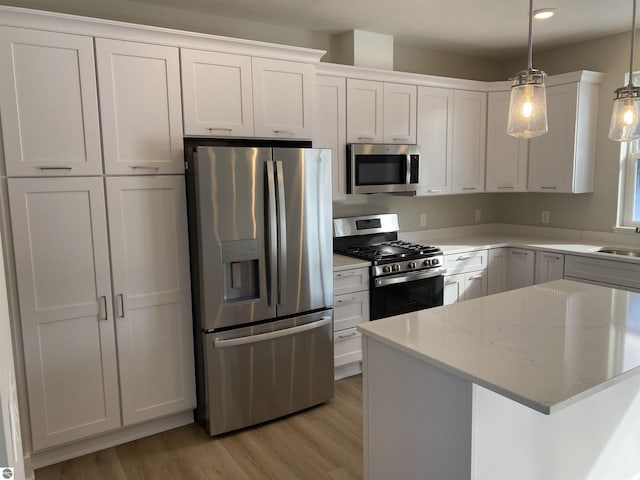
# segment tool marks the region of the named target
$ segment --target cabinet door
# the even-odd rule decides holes
[[[383,139],[384,143],[397,144],[416,144],[416,129],[417,87],[411,85],[388,83],[384,83],[383,88],[384,107],[383,108]]]
[[[347,79],[347,143],[383,143],[383,94],[384,90],[383,83],[375,81],[352,79]]]
[[[454,91],[453,145],[453,193],[471,193],[483,191],[485,182],[485,156],[486,134],[486,93],[469,91]]]
[[[250,137],[254,136],[251,61],[251,57],[247,56],[197,50],[181,49],[182,94],[184,109],[184,130],[187,135],[243,136]]]
[[[447,275],[444,279],[443,300],[443,304],[446,305],[452,304],[462,300],[464,296],[464,292],[465,274],[458,274],[456,275]]]
[[[312,138],[312,119],[313,98],[315,87],[315,76],[314,67],[310,64],[253,57],[252,62],[254,120],[255,133],[256,137]]]
[[[105,173],[112,174],[184,173],[183,140],[178,51],[176,48],[97,38],[96,43],[96,55],[98,79],[100,90],[100,111],[102,124]]]
[[[93,43],[90,37],[6,27],[0,27],[0,107],[7,176],[64,175],[97,175],[102,174],[100,137]]]
[[[417,123],[417,143],[420,147],[420,180],[417,195],[438,195],[451,193],[453,149],[452,133],[453,127],[453,90],[447,89],[421,86],[418,90]]]
[[[577,106],[577,83],[548,87],[547,92],[548,133],[530,140],[529,163],[529,191],[557,192],[571,193],[573,189],[574,161]]]
[[[507,288],[511,290],[524,287],[529,286],[534,284],[534,279],[535,255],[534,251],[530,250],[514,248],[508,248],[508,255],[507,282]]]
[[[369,291],[355,292],[350,294],[336,295],[334,302],[334,331],[338,331],[357,326],[360,323],[369,321]]]
[[[468,300],[485,296],[487,295],[487,273],[485,269],[484,271],[473,272],[465,274],[463,300]]]
[[[527,168],[528,144],[526,140],[510,136],[506,134],[510,97],[510,92],[489,92],[488,97],[487,148],[486,169],[486,191],[497,192],[527,191]]]
[[[332,148],[332,178],[333,200],[345,199],[346,195],[346,82],[344,78],[318,75],[317,80],[314,137],[313,144],[315,148]]]
[[[34,179],[8,179],[11,219],[14,243],[29,409],[33,447],[36,451],[110,430],[120,425],[119,395],[111,295],[106,219],[102,178]]]
[[[536,261],[535,282],[536,284],[559,279],[562,279],[564,275],[564,255],[550,252],[541,251],[536,253]]]
[[[113,285],[120,374],[123,421],[126,425],[190,409],[195,407],[194,366],[186,211],[186,199],[183,176],[149,176],[145,177],[119,177],[106,179],[112,259]]]
[[[488,256],[488,282],[487,291],[488,295],[505,291],[507,290],[507,274],[508,252],[508,248],[497,248],[495,249],[490,249]]]

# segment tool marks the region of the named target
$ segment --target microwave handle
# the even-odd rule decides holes
[[[406,177],[405,182],[408,186],[411,182],[411,156],[408,152],[406,155]]]

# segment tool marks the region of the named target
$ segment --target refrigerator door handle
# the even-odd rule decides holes
[[[269,306],[274,306],[276,302],[274,289],[277,283],[277,229],[276,220],[277,216],[276,203],[275,178],[274,165],[272,161],[267,161],[266,166],[267,178],[268,212],[266,229],[267,245],[266,251],[267,261],[267,298]]]
[[[276,331],[230,339],[213,341],[214,348],[223,348],[250,344],[274,339],[295,334],[322,327],[332,323],[332,316],[328,315],[323,317],[317,321]]]
[[[281,161],[276,161],[276,174],[278,199],[277,204],[278,212],[277,211],[278,224],[278,304],[283,304],[285,301],[287,262],[286,220],[286,214],[283,165]]]

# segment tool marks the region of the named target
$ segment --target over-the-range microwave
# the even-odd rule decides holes
[[[392,193],[415,194],[419,178],[420,153],[418,145],[382,144],[347,144],[347,193],[359,194],[380,193]]]

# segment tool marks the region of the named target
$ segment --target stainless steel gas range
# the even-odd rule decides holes
[[[334,219],[334,252],[344,255],[371,261],[370,274],[370,318],[373,320],[441,305],[443,304],[444,266],[444,258],[440,248],[398,240],[399,225],[396,213],[364,216]]]

